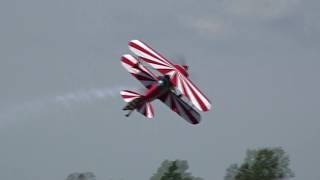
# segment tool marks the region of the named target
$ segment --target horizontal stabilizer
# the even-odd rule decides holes
[[[125,102],[129,102],[133,101],[133,100],[138,98],[142,96],[141,95],[133,91],[128,90],[124,90],[120,92],[121,95]]]
[[[140,113],[147,117],[148,118],[153,118],[154,116],[154,111],[152,106],[150,102],[146,101],[144,103],[143,97],[142,95],[133,91],[128,90],[124,90],[120,92],[120,93],[125,102],[129,103],[122,109],[131,111],[127,114],[128,117],[131,113],[131,112],[135,110],[135,109]]]

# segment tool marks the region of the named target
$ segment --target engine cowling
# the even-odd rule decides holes
[[[189,66],[188,65],[184,65],[174,64],[175,68],[182,74],[187,77],[189,76],[188,71]]]

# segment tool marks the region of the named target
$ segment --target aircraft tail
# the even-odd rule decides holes
[[[140,113],[147,117],[148,118],[152,118],[154,117],[154,113],[153,108],[150,102],[145,100],[144,101],[143,95],[140,94],[133,91],[128,90],[124,90],[120,92],[120,93],[125,102],[127,102],[127,105],[122,109],[125,110],[129,110],[129,113],[125,115],[128,117],[135,109]]]

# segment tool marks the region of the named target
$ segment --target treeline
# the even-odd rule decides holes
[[[243,162],[239,164],[233,164],[226,170],[226,174],[223,180],[280,180],[289,179],[294,177],[294,173],[289,167],[290,162],[288,154],[280,147],[270,148],[251,149],[247,150],[247,152]],[[204,180],[200,177],[193,176],[191,172],[188,172],[189,166],[187,160],[164,160],[161,164],[157,170],[150,178],[150,180]],[[85,173],[74,173],[68,176],[66,180],[97,180],[94,174],[90,172]]]

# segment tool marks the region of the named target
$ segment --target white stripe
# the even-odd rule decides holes
[[[151,64],[149,63],[153,68],[158,69],[170,69],[170,70],[174,68],[172,68],[167,66],[155,64]]]
[[[165,75],[169,75],[171,79],[176,73],[176,72],[172,70],[172,71],[169,72]]]
[[[137,93],[129,92],[125,90],[120,92],[121,95],[130,96],[141,96]]]
[[[132,97],[130,98],[123,98],[125,102],[130,102],[139,97]]]
[[[141,41],[137,40],[132,40],[131,42],[135,43],[136,44],[146,50],[151,53],[159,59],[166,62],[166,60],[162,58],[159,54],[155,52],[143,43]]]
[[[186,91],[189,97],[189,98],[194,105],[200,110],[203,111],[203,110],[200,105],[199,103],[194,96],[190,89],[189,85],[187,84],[186,84],[185,80],[183,80],[183,77],[181,77],[181,80],[184,81],[184,83]]]
[[[190,82],[187,78],[186,83],[188,83],[189,87],[193,89],[194,91],[205,105],[207,108],[208,109],[212,108],[211,107],[211,105],[208,99],[197,89],[193,86],[191,82]]]
[[[148,103],[148,104],[147,108],[148,106],[147,111],[147,117],[149,118],[153,118],[153,114],[151,109],[152,107],[150,103]]]
[[[126,54],[122,56],[126,59],[127,59],[135,64],[139,63],[138,62],[138,60],[136,60],[133,56],[129,54]]]
[[[129,45],[129,49],[138,56],[154,61],[160,64],[167,65],[169,65],[164,62],[149,55],[141,51],[130,46]]]
[[[126,63],[122,62],[123,67],[126,69],[127,69],[127,71],[131,73],[136,74],[140,73],[141,71],[135,68],[134,68],[130,65]]]
[[[180,76],[178,72],[176,77],[177,79],[177,87],[181,93],[185,95],[186,93],[184,91],[184,89],[183,89],[181,80],[179,76]]]
[[[145,73],[149,75],[150,77],[151,75],[151,78],[155,79],[153,80],[157,79],[155,75],[152,73],[146,68],[144,67],[146,66],[144,66],[140,64],[139,63],[139,67],[144,71],[145,71]]]

